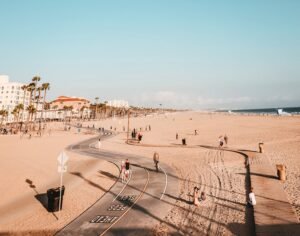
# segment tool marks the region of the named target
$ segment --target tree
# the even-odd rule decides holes
[[[82,120],[83,118],[83,114],[84,110],[88,107],[85,106],[82,106],[80,109],[81,113],[80,117],[81,117]]]
[[[8,114],[8,111],[4,109],[2,109],[1,111],[0,109],[1,122],[1,126],[2,128],[2,124],[6,116],[7,118]]]
[[[29,105],[32,105],[32,97],[33,93],[35,90],[35,83],[31,83],[27,85],[27,91],[30,92],[30,96]]]
[[[32,79],[32,82],[35,84],[34,89],[34,97],[36,103],[36,96],[37,88],[38,90],[37,83],[42,79],[38,76],[34,76]],[[38,105],[39,104],[36,104],[36,110]]]
[[[33,106],[32,104],[28,106],[27,109],[27,110],[29,114],[30,119],[31,118],[30,120],[32,121],[33,115],[36,111],[36,107],[35,109],[34,104]]]
[[[17,105],[16,105],[13,111],[17,112],[16,113],[16,117],[15,117],[17,122],[19,122],[20,114],[21,109],[23,112],[24,108],[24,105],[23,104],[19,104]]]
[[[22,89],[24,94],[23,95],[23,103],[22,118],[22,122],[24,119],[24,112],[25,108],[24,110],[25,104],[25,100],[27,89],[27,85],[24,85],[20,88]]]
[[[38,91],[38,95],[36,96],[37,106],[36,104],[36,109],[38,112],[38,107],[41,97],[41,93],[43,89],[42,87],[38,87],[39,88],[36,88],[37,93]],[[37,112],[35,114],[35,119],[36,121]]]
[[[41,118],[43,118],[43,113],[45,109],[45,105],[47,90],[51,89],[50,88],[50,84],[48,83],[43,83],[42,86],[43,92],[44,90],[43,104]]]

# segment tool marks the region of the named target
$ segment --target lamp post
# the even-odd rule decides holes
[[[97,119],[97,113],[98,103],[99,97],[96,97],[95,99],[96,103],[95,101],[96,106],[95,111],[95,119]]]
[[[127,130],[127,142],[128,144],[129,136],[129,132],[130,118],[130,109],[128,109],[128,117]]]

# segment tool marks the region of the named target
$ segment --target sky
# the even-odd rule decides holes
[[[160,107],[196,109],[231,109],[300,106],[300,0],[257,0],[248,1],[230,0],[224,1],[178,0],[106,0],[53,0],[49,1],[31,0],[0,0],[0,74],[9,75],[11,81],[29,83],[34,75],[40,75],[43,82],[49,82],[51,87],[49,94],[50,100],[62,95],[86,97],[93,102],[97,96],[101,102],[116,99],[123,99],[136,106]]]

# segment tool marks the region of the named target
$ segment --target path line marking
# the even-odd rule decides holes
[[[143,191],[142,189],[141,193],[134,203],[124,212],[121,216],[108,227],[105,231],[100,234],[100,236],[102,236],[106,233],[121,219],[127,214],[129,210],[131,210],[133,206],[137,203],[144,193],[148,185],[149,181],[149,172],[148,170],[144,168],[145,171],[147,171],[147,181],[145,185]]]
[[[168,182],[167,175],[163,168],[162,169],[159,165],[159,167],[164,173],[166,178],[166,182],[164,190],[160,198],[161,201],[166,191],[167,186]]]

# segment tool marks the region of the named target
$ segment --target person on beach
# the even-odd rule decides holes
[[[228,138],[226,134],[224,136],[224,140],[226,147],[228,143]]]
[[[256,200],[255,195],[253,191],[253,187],[251,187],[249,195],[249,200],[247,204],[248,207],[252,207],[256,205]]]
[[[155,165],[156,171],[157,173],[159,169],[158,165],[159,161],[159,154],[156,152],[154,152],[153,159]]]
[[[143,136],[140,132],[138,135],[138,139],[140,143],[141,141]]]
[[[223,144],[223,136],[219,136],[219,148],[222,148]]]
[[[97,146],[98,149],[100,149],[102,145],[101,143],[101,139],[99,138]]]
[[[206,200],[206,196],[205,192],[201,192],[201,198],[200,196],[201,200],[202,201]]]
[[[125,174],[126,168],[125,167],[125,163],[123,160],[121,163],[121,175],[122,183],[125,183],[126,181]]]
[[[178,133],[176,133],[176,140],[178,140]]]
[[[151,131],[151,126],[149,124],[149,131]]]
[[[196,129],[195,131],[195,135],[198,135],[198,131]]]
[[[195,186],[194,189],[193,199],[193,203],[195,206],[199,206],[200,205],[199,198],[199,188]]]

